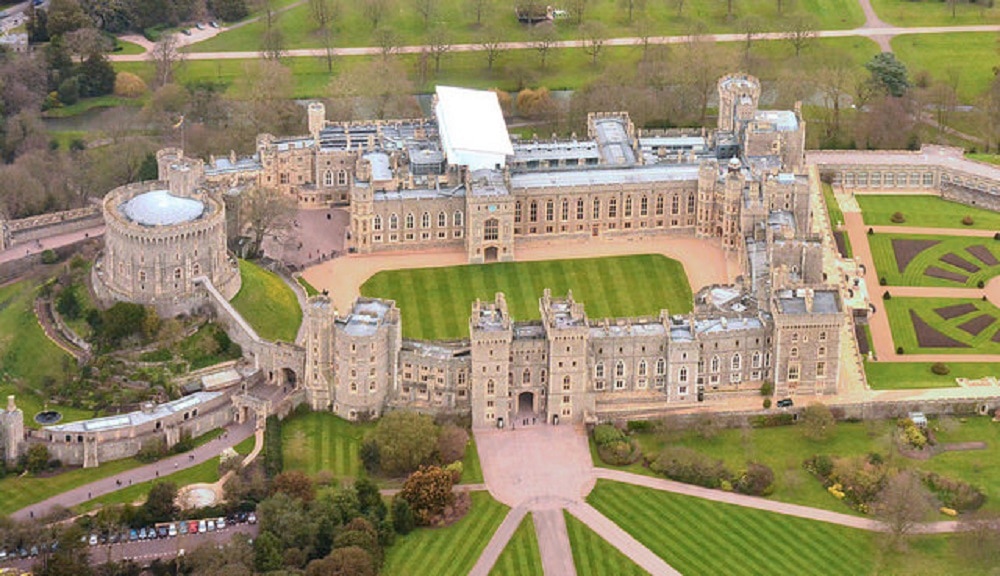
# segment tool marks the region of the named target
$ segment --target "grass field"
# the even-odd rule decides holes
[[[564,511],[565,519],[575,567],[578,576],[644,576],[649,574],[633,562],[621,552],[569,513]]]
[[[416,574],[432,574],[436,576],[463,576],[467,574],[510,509],[491,498],[487,492],[474,492],[470,494],[473,506],[464,517],[450,526],[442,528],[421,528],[405,536],[398,537],[395,543],[387,549],[384,567],[380,572],[383,576],[408,576]]]
[[[934,228],[949,228],[995,230],[1000,229],[1000,213],[945,200],[935,196],[868,195],[855,195],[861,208],[865,224],[872,226],[904,226]],[[890,220],[895,212],[901,212],[905,218],[905,223],[897,224]],[[974,224],[970,226],[962,225],[962,219],[966,216],[972,216]]]
[[[970,159],[990,164],[1000,165],[1000,154],[984,153],[966,153],[966,157]]]
[[[994,8],[986,8],[982,5],[960,2],[956,4],[956,15],[952,18],[951,7],[945,2],[925,0],[918,1],[896,0],[871,0],[872,5],[880,19],[888,23],[900,26],[950,26],[1000,23],[1000,9]]]
[[[73,507],[75,513],[84,513],[101,507],[145,501],[154,484],[162,482],[173,482],[178,488],[195,483],[212,483],[219,480],[218,470],[219,464],[218,458],[214,458],[195,466],[169,475],[154,481],[150,481],[132,485],[102,496],[82,503]]]
[[[296,280],[302,287],[305,291],[308,296],[312,296],[319,295],[320,291],[310,284],[305,278],[301,276],[297,276]]]
[[[263,338],[270,340],[280,340],[294,343],[302,317],[302,313],[294,292],[278,275],[245,260],[239,260],[242,283],[241,289],[231,301],[234,307],[258,333]]]
[[[483,483],[483,474],[474,437],[470,436],[470,441],[466,449],[466,453],[463,459],[463,470],[461,482],[465,484]]]
[[[967,254],[965,248],[979,245],[984,246],[1000,260],[1000,243],[991,238],[877,233],[868,237],[879,278],[885,278],[889,286],[976,287],[979,281],[987,281],[1000,273],[1000,265],[989,266],[977,261]],[[898,272],[896,256],[892,246],[892,239],[928,240],[939,241],[936,245],[922,251],[911,260],[902,274]],[[952,252],[981,267],[980,271],[969,274],[961,269],[941,261],[938,259]],[[948,271],[969,275],[965,283],[926,276],[924,272],[931,265]]]
[[[932,363],[878,362],[869,362],[865,361],[865,370],[869,386],[875,390],[940,388],[957,387],[955,379],[960,377],[965,378],[976,379],[990,375],[996,376],[998,371],[995,364],[987,363],[947,363],[951,373],[944,376],[935,374],[931,371]]]
[[[362,295],[393,299],[402,312],[404,337],[427,339],[454,339],[468,336],[468,319],[473,301],[479,299],[491,301],[498,290],[505,293],[511,316],[517,320],[536,319],[540,317],[538,302],[545,288],[551,288],[553,296],[563,296],[571,289],[576,300],[585,304],[587,315],[592,318],[657,314],[660,309],[667,308],[672,313],[686,313],[692,309],[692,293],[682,264],[657,254],[619,257],[510,263],[401,270],[380,272],[365,282],[361,289]]]
[[[282,425],[282,435],[285,470],[300,470],[310,474],[315,474],[322,470],[331,471],[337,480],[358,478],[363,472],[358,452],[364,435],[373,428],[374,424],[357,424],[349,422],[327,412],[313,412],[288,419]]]
[[[996,59],[996,35],[989,33],[950,33],[951,34],[903,35],[893,38],[891,44],[898,58],[907,65],[911,77],[921,71],[928,71],[935,80],[955,86],[960,100],[973,105],[976,99],[986,91],[993,78],[992,68]],[[921,9],[930,7],[944,12],[945,2],[927,1],[913,2],[902,0],[874,0],[878,2],[892,1],[904,6],[907,13],[918,13]],[[1000,24],[1000,8],[990,9],[990,21]],[[987,22],[976,20],[965,23],[983,24]],[[954,25],[950,21],[939,25]],[[958,7],[968,9],[964,3]]]
[[[643,21],[656,35],[685,34],[700,23],[710,31],[738,31],[739,15],[752,14],[764,21],[764,30],[783,31],[785,16],[809,12],[817,21],[817,29],[845,29],[859,26],[863,21],[863,15],[858,4],[847,0],[805,0],[783,14],[778,13],[778,4],[765,0],[744,0],[734,6],[734,18],[726,18],[726,5],[708,0],[692,0],[684,4],[681,16],[674,6],[663,3],[645,3],[646,9],[633,15],[634,22]],[[454,43],[475,43],[479,32],[474,13],[463,0],[439,0],[432,24],[446,26]],[[372,36],[373,26],[364,16],[360,2],[341,3],[333,38],[337,46],[368,46],[373,44]],[[277,23],[288,48],[322,47],[308,4],[303,4],[281,15]],[[258,50],[265,25],[262,20],[222,33],[188,49],[205,52],[212,51]],[[402,45],[426,43],[426,26],[412,3],[401,3],[388,12],[380,26],[393,29]],[[627,14],[616,0],[591,0],[586,4],[585,21],[601,21],[607,29],[608,37],[636,36],[636,27],[628,23]],[[486,0],[483,21],[496,28],[507,41],[529,40],[529,27],[519,24],[513,16],[509,2],[502,0]],[[576,19],[570,18],[554,24],[557,36],[564,39],[581,37]]]
[[[522,576],[539,575],[543,574],[538,543],[531,512],[524,517],[491,571],[489,576]]]
[[[991,338],[1000,327],[1000,309],[987,302],[977,299],[921,298],[894,298],[883,303],[888,315],[891,330],[895,347],[903,347],[906,353],[939,354],[1000,354],[1000,343],[992,342]],[[911,309],[929,325],[944,335],[969,346],[967,347],[919,347],[910,314]],[[991,315],[996,322],[975,336],[957,327],[982,314]],[[954,318],[945,320],[935,312],[936,309],[962,304],[971,304],[976,307],[976,311]]]
[[[942,574],[969,576],[983,573],[983,567],[974,565],[957,550],[955,535],[926,536],[909,539],[907,549],[901,552],[884,551],[877,543],[877,536],[869,532],[643,488],[600,480],[587,500],[620,526],[683,574],[780,574],[841,575],[848,574],[915,575],[928,576]]]
[[[0,516],[6,515],[30,505],[35,504],[56,495],[91,482],[119,474],[143,464],[133,459],[124,459],[106,463],[96,468],[80,468],[49,477],[7,477],[0,480],[0,494],[4,494],[0,501]]]

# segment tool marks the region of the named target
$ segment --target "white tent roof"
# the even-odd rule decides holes
[[[493,168],[497,165],[505,166],[506,157],[513,155],[513,150],[496,94],[492,92],[445,86],[438,86],[436,90],[437,100],[435,110],[442,142],[449,163],[468,166],[472,170]]]

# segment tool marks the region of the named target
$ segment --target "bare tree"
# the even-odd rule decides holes
[[[102,33],[95,28],[91,27],[85,27],[66,33],[64,38],[65,44],[72,54],[82,59],[92,54],[99,53],[106,53],[110,48],[110,42]]]
[[[575,16],[577,25],[583,24],[585,12],[590,0],[569,0],[570,11]]]
[[[442,58],[452,49],[451,36],[450,29],[442,25],[432,29],[428,36],[428,48],[429,56],[434,60],[435,68],[435,74],[439,73]]]
[[[383,60],[387,59],[393,54],[397,52],[400,44],[399,37],[393,29],[388,27],[385,27],[374,30],[373,36],[376,44],[379,47]]]
[[[490,6],[489,0],[468,0],[468,2],[471,7],[472,12],[475,14],[477,27],[482,24],[482,19],[488,10]]]
[[[685,6],[685,0],[667,0],[672,4],[675,9],[677,18],[683,16],[683,10]]]
[[[596,66],[601,53],[607,40],[607,28],[600,22],[595,21],[586,23],[580,26],[580,32],[583,42],[583,49],[586,54],[591,57],[592,65]]]
[[[553,27],[546,25],[538,25],[531,28],[531,47],[539,54],[540,60],[540,65],[543,70],[546,66],[547,58],[551,49],[557,41],[557,36]]]
[[[270,60],[278,60],[284,56],[285,52],[285,47],[284,35],[281,29],[276,27],[272,27],[265,30],[262,35],[261,46],[261,53],[264,58]]]
[[[283,194],[274,189],[261,186],[255,186],[243,192],[240,197],[241,213],[245,218],[245,225],[254,238],[253,256],[259,256],[265,236],[281,237],[289,229],[296,212],[296,200],[291,196]]]
[[[430,22],[433,19],[437,12],[438,6],[438,0],[414,0],[414,8],[421,17],[425,30],[429,28]]]
[[[388,9],[388,0],[361,0],[361,6],[362,12],[371,25],[373,29],[378,29]]]
[[[727,13],[726,16],[727,20],[732,20],[734,13],[734,6],[735,0],[726,0]]]
[[[148,59],[154,64],[155,74],[154,87],[162,86],[171,82],[177,66],[183,59],[183,55],[178,49],[178,40],[175,34],[164,34],[149,52]]]
[[[738,26],[739,31],[744,37],[744,49],[742,58],[744,67],[749,67],[750,63],[752,45],[754,38],[762,32],[765,24],[758,18],[752,15],[748,15],[740,19]]]
[[[682,91],[688,92],[691,96],[696,109],[700,112],[697,118],[698,125],[704,125],[707,115],[708,103],[716,91],[718,78],[730,65],[725,54],[719,50],[716,44],[701,39],[696,35],[690,35],[682,50],[682,61],[686,63],[681,69],[679,76],[682,84]]]
[[[890,545],[898,548],[903,542],[903,538],[913,530],[933,509],[933,497],[915,472],[907,470],[901,470],[890,476],[885,486],[879,494],[873,507],[875,514],[885,526],[888,532]]]
[[[644,11],[646,6],[645,0],[619,0],[619,3],[626,12],[627,16],[627,23],[631,25],[633,21],[634,17],[637,12],[641,15]]]
[[[786,27],[786,31],[783,35],[786,40],[794,47],[796,59],[799,57],[803,49],[807,48],[815,39],[818,35],[816,21],[811,15],[793,15],[787,20]]]
[[[499,58],[504,49],[504,41],[502,33],[495,27],[491,25],[486,25],[479,35],[478,44],[482,49],[487,59],[488,70],[492,70],[494,65]]]
[[[337,7],[336,0],[309,0],[310,11],[323,47],[325,51],[325,57],[328,72],[332,72],[333,66],[333,27],[337,12]]]

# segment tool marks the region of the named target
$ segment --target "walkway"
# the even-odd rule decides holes
[[[48,237],[38,241],[31,241],[15,245],[0,252],[0,264],[17,260],[49,249],[53,249],[94,238],[98,238],[104,234],[104,225],[64,234]]]

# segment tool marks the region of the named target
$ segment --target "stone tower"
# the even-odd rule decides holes
[[[728,163],[724,186],[719,191],[721,195],[720,201],[721,207],[719,225],[723,247],[730,251],[740,247],[742,238],[742,231],[740,227],[740,218],[743,194],[746,181],[746,174],[739,159],[733,156]]]
[[[465,235],[467,252],[470,263],[476,264],[489,262],[514,260],[514,197],[508,190],[503,172],[496,170],[478,170],[468,174],[466,180],[466,206],[467,210]]]
[[[575,301],[570,290],[565,299],[553,299],[549,289],[545,289],[540,302],[540,310],[548,344],[549,384],[547,407],[547,420],[550,424],[582,422],[586,414],[593,414],[595,410],[594,395],[588,393],[587,351],[590,331],[583,305]]]
[[[16,407],[14,395],[10,395],[7,399],[7,405],[6,410],[0,412],[0,455],[5,463],[10,464],[15,463],[21,452],[24,441],[24,415],[22,410]]]
[[[308,128],[310,134],[314,140],[318,141],[320,132],[325,125],[326,119],[325,105],[320,102],[311,102],[308,106],[307,110]]]
[[[753,119],[758,106],[760,94],[760,83],[758,79],[748,74],[736,73],[723,76],[718,83],[719,110],[718,121],[718,127],[719,131],[738,133]]]
[[[474,427],[509,427],[512,409],[509,388],[510,358],[513,329],[504,294],[498,292],[493,303],[476,301],[473,305],[470,321],[471,363],[471,391],[472,421]]]
[[[335,310],[328,296],[323,295],[310,297],[305,310],[306,332],[306,359],[304,383],[307,401],[314,410],[332,410],[334,400],[331,379]]]

